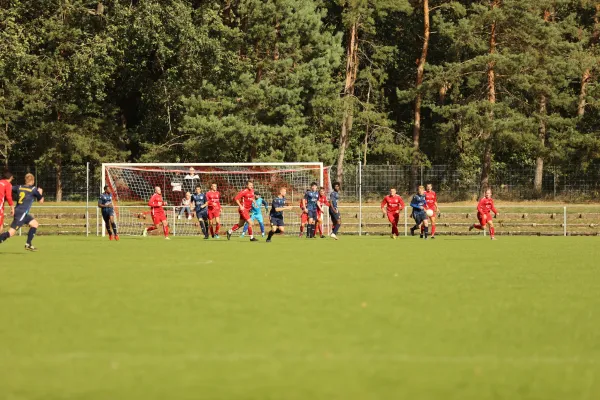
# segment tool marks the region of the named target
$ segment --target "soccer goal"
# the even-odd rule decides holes
[[[316,182],[325,188],[328,194],[331,190],[331,182],[328,168],[324,168],[321,162],[307,163],[234,163],[230,164],[208,163],[165,164],[159,163],[115,163],[102,165],[102,189],[107,184],[113,196],[113,201],[119,225],[119,235],[139,235],[145,226],[151,224],[149,209],[146,204],[157,185],[161,188],[164,200],[168,203],[165,207],[172,232],[176,235],[199,235],[197,220],[189,215],[181,203],[187,192],[193,192],[198,185],[205,192],[210,189],[211,184],[216,183],[220,192],[223,209],[221,217],[221,224],[226,227],[236,222],[238,217],[233,197],[245,187],[248,180],[253,180],[255,192],[260,193],[269,204],[282,186],[287,187],[288,205],[294,206],[294,210],[287,213],[286,221],[294,230],[300,219],[300,202],[312,182]],[[104,225],[101,234],[105,235]],[[265,222],[269,221],[265,214]]]

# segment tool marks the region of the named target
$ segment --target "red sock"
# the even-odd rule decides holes
[[[392,225],[392,233],[397,236],[399,235],[399,233],[397,225]]]
[[[214,236],[214,231],[212,223],[209,227],[209,231],[211,236]]]
[[[423,234],[424,232],[424,227],[422,224],[420,228],[420,233]]]
[[[431,236],[434,236],[436,231],[436,225],[432,225],[431,228]]]
[[[249,225],[248,228],[248,232],[251,237],[253,234],[253,230],[251,225]]]
[[[165,237],[168,237],[169,233],[169,229],[168,225],[164,225],[163,228],[163,232]]]
[[[317,226],[317,231],[321,236],[322,234],[322,226],[323,225],[319,224]]]
[[[150,232],[157,229],[155,226],[151,226],[147,228],[147,231]]]
[[[215,234],[217,235],[219,234],[221,225],[218,223],[217,222],[216,227]]]
[[[301,225],[300,228],[300,233],[303,233],[304,231],[304,225]]]
[[[483,230],[483,229],[482,225],[478,224],[474,224],[473,226],[474,228],[479,230]]]
[[[491,237],[494,237],[495,235],[495,229],[494,227],[490,227],[490,233]]]
[[[239,225],[237,224],[235,224],[231,229],[232,232],[237,231],[239,229]],[[251,229],[250,227],[249,229]]]

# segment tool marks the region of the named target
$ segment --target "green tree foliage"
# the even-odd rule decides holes
[[[446,164],[466,173],[483,170],[482,181],[505,168],[526,167],[536,169],[531,179],[533,192],[539,191],[545,170],[600,165],[600,3],[589,0],[541,0],[533,3],[516,0],[305,0],[0,0],[0,158],[5,165],[34,164],[56,168],[83,163],[110,161],[321,161],[343,167],[344,163],[405,163]],[[418,107],[419,134],[418,155],[413,144]],[[425,23],[428,10],[430,25],[428,35]]]

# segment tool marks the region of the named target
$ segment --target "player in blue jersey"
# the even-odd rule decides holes
[[[29,230],[25,249],[29,251],[34,251],[38,250],[31,244],[39,225],[38,221],[29,213],[35,199],[43,204],[43,190],[34,186],[35,179],[32,174],[25,175],[25,185],[13,186],[13,197],[17,199],[17,204],[15,208],[14,218],[9,231],[0,234],[0,244],[16,234],[16,231],[24,225],[29,225]]]
[[[341,215],[339,209],[339,198],[340,185],[337,181],[333,185],[333,191],[330,195],[329,206],[329,212],[331,220],[333,227],[331,235],[330,235],[332,239],[338,240],[337,234],[341,226]]]
[[[307,238],[315,238],[316,229],[317,211],[321,209],[319,202],[319,195],[318,186],[316,182],[312,182],[311,185],[311,189],[305,193],[304,200],[304,207],[307,211],[308,215]]]
[[[427,205],[424,186],[419,186],[418,193],[413,196],[410,206],[413,208],[412,215],[415,221],[415,225],[410,229],[411,235],[415,236],[414,235],[415,230],[419,229],[423,225],[424,228],[423,233],[420,237],[426,239],[428,238],[428,234],[429,230],[428,225],[428,218],[426,213]]]
[[[113,237],[117,242],[119,239],[115,217],[115,213],[112,200],[112,195],[110,192],[109,187],[107,184],[104,188],[104,192],[99,196],[98,206],[101,210],[103,220],[105,224],[106,230],[109,234],[109,240],[113,241]]]
[[[284,210],[291,210],[293,206],[286,206],[286,194],[287,190],[284,186],[280,191],[279,195],[273,199],[270,212],[269,213],[271,228],[266,241],[267,243],[271,242],[273,235],[278,234],[283,234],[285,229],[284,216]]]
[[[196,186],[194,194],[192,194],[191,199],[192,205],[199,224],[204,235],[204,239],[207,240],[209,239],[208,215],[208,202],[206,196],[202,191],[201,186]]]
[[[262,208],[264,207],[268,215],[269,212],[268,203],[263,199],[259,193],[255,192],[255,199],[250,212],[251,219],[250,220],[250,224],[254,223],[255,221],[259,224],[262,236],[265,237],[265,232],[264,221],[262,213]],[[247,222],[244,226],[243,231],[240,237],[244,237],[250,225]]]

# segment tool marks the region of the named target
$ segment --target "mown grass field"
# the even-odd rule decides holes
[[[24,236],[0,244],[0,399],[131,399],[428,399],[597,399],[600,392],[600,245],[595,237],[503,237],[495,243],[482,237],[440,237],[431,242],[407,237],[395,241],[384,237],[342,237],[341,241],[276,237],[272,243],[251,243],[239,238],[207,242],[197,238],[124,238],[119,243],[93,237],[36,237],[37,254],[23,252]]]

